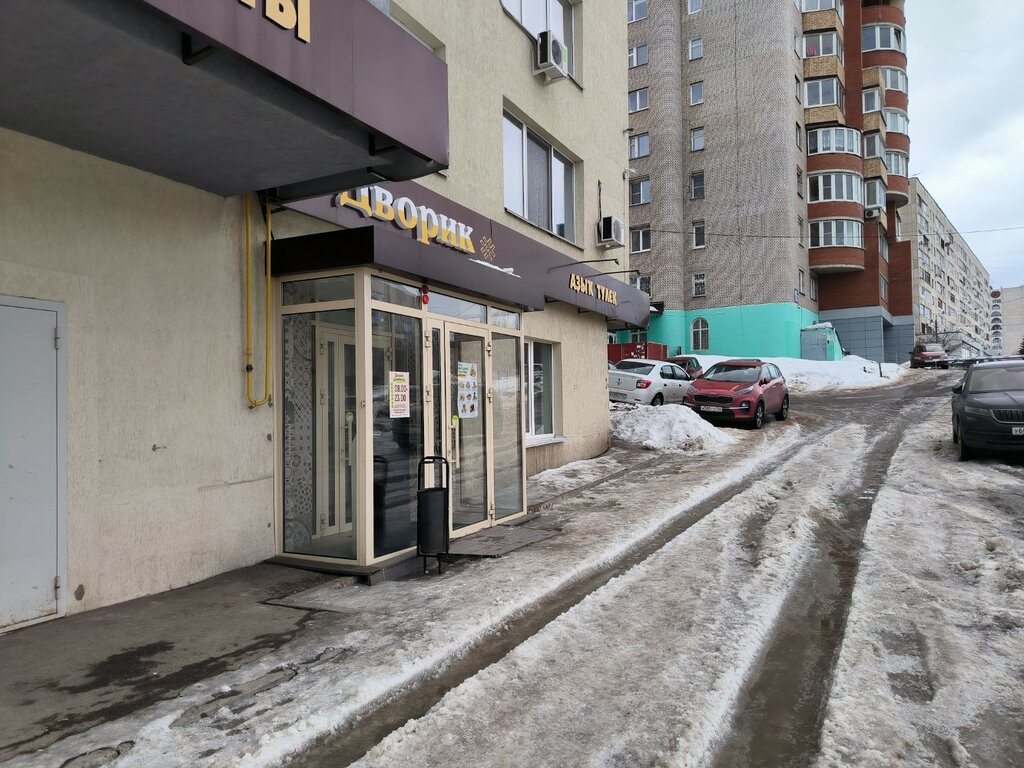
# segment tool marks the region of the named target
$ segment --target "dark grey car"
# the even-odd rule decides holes
[[[953,388],[952,409],[953,442],[959,446],[960,460],[968,460],[979,450],[1003,452],[1024,452],[1024,360],[977,363],[969,368],[960,384]]]

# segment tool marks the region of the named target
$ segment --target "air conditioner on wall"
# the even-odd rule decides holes
[[[600,221],[598,225],[598,244],[605,248],[620,247],[625,244],[625,231],[623,221],[613,216],[605,216]]]
[[[534,74],[544,74],[546,81],[550,83],[563,79],[568,76],[568,51],[564,43],[555,36],[549,29],[539,34],[536,45],[536,56]]]
[[[864,219],[875,219],[879,218],[880,214],[880,210],[875,208],[865,210]]]

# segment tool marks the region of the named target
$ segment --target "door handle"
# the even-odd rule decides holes
[[[453,458],[452,465],[453,469],[458,469],[460,466],[460,458],[461,454],[460,447],[460,422],[457,421],[451,425],[452,447],[452,454]]]

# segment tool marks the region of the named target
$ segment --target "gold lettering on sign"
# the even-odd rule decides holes
[[[298,39],[306,43],[311,42],[311,25],[310,0],[264,0],[264,16],[278,26],[289,31],[294,30]],[[257,0],[238,0],[244,5],[252,9],[256,8]]]
[[[617,291],[598,284],[591,280],[574,273],[570,273],[569,280],[569,286],[570,290],[588,296],[596,298],[601,301],[617,306]]]

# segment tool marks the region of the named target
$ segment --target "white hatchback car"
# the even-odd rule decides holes
[[[629,359],[620,361],[608,374],[609,380],[609,397],[611,401],[655,405],[661,405],[667,403],[682,403],[686,393],[690,389],[692,381],[684,369],[675,364],[662,361],[643,359]]]

